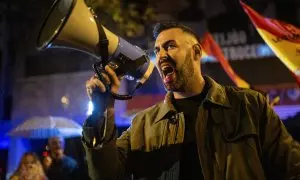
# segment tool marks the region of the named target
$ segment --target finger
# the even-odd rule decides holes
[[[101,78],[96,74],[89,79],[91,80],[96,79],[100,79],[101,82],[103,80],[105,84],[110,85],[111,83],[109,76],[105,73],[101,73]]]
[[[99,77],[97,76],[99,75],[95,74],[88,80],[93,80],[94,79]]]
[[[98,85],[96,80],[99,79],[95,77],[97,76],[94,76],[92,77],[88,80],[86,82],[86,89],[95,89],[97,86]]]
[[[91,77],[90,79],[86,81],[85,86],[86,84],[86,89],[91,88],[91,82],[89,82],[93,79]]]
[[[92,77],[88,80],[86,82],[86,92],[89,98],[92,99],[92,95],[94,91],[97,87],[97,84],[92,80],[96,78],[93,76],[93,77]],[[101,90],[99,91],[103,91],[103,89],[99,88],[97,88]]]
[[[101,92],[105,92],[106,90],[106,88],[104,84],[103,85],[103,81],[102,83],[99,79],[93,79],[91,83],[93,84],[93,92],[94,90],[95,92],[96,88],[100,88],[99,89]]]
[[[86,88],[86,92],[89,98],[91,98],[91,95],[93,91],[92,88]],[[48,160],[47,159],[47,161],[48,161]]]
[[[86,86],[87,92],[88,94],[92,94],[93,90],[94,92],[96,88],[100,88],[98,89],[102,92],[105,92],[106,90],[105,86],[104,85],[99,79],[94,78],[92,79],[87,81]]]
[[[86,87],[87,91],[90,90],[94,89],[96,86],[97,85],[93,83],[93,78],[90,78],[90,79],[86,81]]]
[[[104,73],[101,73],[101,74],[103,78],[103,79],[107,85],[110,85],[111,83],[111,81],[108,75]]]
[[[120,81],[117,76],[115,72],[107,65],[106,64],[105,69],[109,76],[111,80],[114,85],[119,86],[120,85]]]

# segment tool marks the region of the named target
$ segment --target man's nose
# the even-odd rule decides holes
[[[162,49],[157,53],[156,57],[156,61],[159,65],[159,61],[163,59],[166,59],[168,56],[168,54],[166,50]]]

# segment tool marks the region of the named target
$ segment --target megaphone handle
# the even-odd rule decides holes
[[[104,84],[106,89],[111,93],[113,98],[117,100],[127,100],[132,99],[132,95],[122,95],[111,92],[111,90],[108,84],[106,84],[102,75],[101,72],[105,71],[104,70],[101,63],[98,62],[93,64],[93,68],[98,77],[103,83]]]

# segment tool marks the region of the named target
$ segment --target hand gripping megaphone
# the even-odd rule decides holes
[[[131,44],[122,38],[116,35],[99,23],[99,19],[85,3],[84,0],[55,0],[41,27],[37,41],[37,47],[39,51],[48,48],[66,48],[78,50],[100,58],[99,62],[93,64],[93,68],[100,79],[102,78],[101,73],[104,69],[105,65],[109,65],[115,71],[118,76],[124,76],[131,80],[135,80],[137,84],[136,88],[140,87],[150,76],[154,68],[154,64],[150,60],[144,51],[138,47]],[[132,95],[121,95],[112,93],[113,97],[120,100],[130,99]]]

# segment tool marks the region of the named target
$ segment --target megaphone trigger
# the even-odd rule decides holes
[[[99,63],[94,63],[93,66],[94,71],[96,74],[98,76],[96,77],[100,79],[103,84],[104,84],[106,89],[109,90],[109,86],[108,85],[104,79],[104,76],[103,78],[102,73],[104,73],[104,68],[103,68],[101,63],[97,62]]]
[[[111,92],[110,84],[109,86],[104,79],[103,75],[101,74],[104,73],[105,73],[105,71],[102,63],[101,62],[97,62],[93,64],[93,67],[94,71],[99,79],[105,86],[106,90],[110,93],[111,93],[111,94],[114,99],[121,100],[128,100],[132,98],[132,96],[130,95],[122,95]],[[110,67],[112,66],[110,65],[109,65]]]

